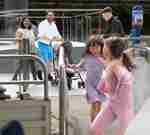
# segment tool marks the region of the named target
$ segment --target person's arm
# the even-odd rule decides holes
[[[77,70],[83,70],[84,68],[85,60],[82,58],[78,64],[68,64],[68,67],[73,68]]]
[[[21,29],[18,29],[16,32],[16,44],[18,49],[20,49],[21,41],[23,38],[23,31],[22,33]]]
[[[38,29],[38,37],[40,38],[45,36],[45,26],[43,21],[39,24]]]
[[[86,61],[82,58],[78,64],[76,64],[76,68],[82,68],[85,62]]]

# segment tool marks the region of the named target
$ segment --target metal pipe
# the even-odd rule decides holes
[[[78,21],[77,23],[77,18],[75,18],[75,41],[77,41],[77,36],[78,36],[77,32],[78,28],[78,23],[77,25]]]
[[[22,39],[22,46],[21,44],[22,48],[23,49],[19,48],[22,50],[22,54],[26,54],[27,55],[31,54],[31,47],[29,39]],[[22,65],[23,71],[23,80],[30,80],[30,74],[29,76],[30,70],[30,65],[28,64],[31,64],[27,61],[23,61],[22,63],[23,67]],[[28,87],[28,85],[23,85],[23,91],[26,91]]]
[[[88,29],[89,31],[89,25],[88,16],[85,16],[86,22],[86,32],[85,36],[86,34],[85,40],[89,39],[88,38],[88,33],[89,35]]]
[[[69,31],[68,33],[69,29],[68,24],[68,19],[66,19],[66,38],[68,41],[69,37],[68,39],[68,35]]]
[[[61,46],[59,52],[59,59],[58,63],[59,67],[60,82],[59,89],[59,104],[60,108],[59,113],[60,120],[59,127],[59,135],[69,135],[67,134],[68,132],[68,123],[67,125],[68,119],[68,109],[67,109],[69,105],[68,105],[69,103],[67,99],[67,94],[68,96],[67,91],[66,78],[65,63],[65,59],[64,48],[65,47]]]
[[[60,108],[59,112],[59,116],[60,120],[59,125],[59,135],[65,135],[64,131],[65,133],[65,101],[64,103],[65,97],[65,93],[64,89],[65,91],[64,82],[64,75],[63,68],[64,67],[60,66],[60,78],[59,93],[59,110]]]
[[[40,63],[42,67],[44,72],[44,100],[49,100],[48,93],[48,73],[46,65],[42,59],[37,56],[33,55],[17,55],[13,54],[15,55],[11,54],[12,55],[7,54],[9,55],[0,55],[0,59],[15,59],[28,60],[32,59],[35,60]],[[21,81],[20,82],[18,81],[13,81],[11,82],[4,82],[6,84],[16,84],[27,83],[25,84],[29,83],[27,84],[31,83],[35,83],[37,84],[42,83],[42,81],[37,81],[38,82],[36,83],[36,81],[24,81],[25,82]],[[3,82],[1,83],[0,84],[4,83]]]
[[[23,80],[21,81],[0,81],[0,84],[5,84],[9,85],[14,84],[34,84],[32,83],[37,84],[41,84],[45,81],[31,81],[27,80]]]
[[[45,18],[45,16],[29,16],[29,18],[40,19],[41,18]],[[63,18],[68,19],[73,17],[65,16],[61,17],[63,16],[55,16],[55,18],[58,18],[61,19]],[[1,15],[0,14],[0,16],[1,16]]]
[[[15,9],[11,10],[6,10],[0,11],[0,14],[7,14],[12,13],[16,12],[14,13],[20,12],[18,13],[23,12],[27,12],[31,11],[35,12],[40,11],[45,11],[43,12],[47,11],[62,12],[72,12],[70,11],[75,12],[84,12],[85,10],[85,12],[89,11],[93,12],[91,11],[95,12],[93,11],[98,11],[101,9],[60,9],[62,8],[56,9],[58,8],[54,9],[47,9],[43,8],[45,9],[17,9],[13,10]]]
[[[72,22],[70,18],[69,17],[70,27],[70,34],[69,38],[71,39],[69,39],[71,42],[72,38]]]
[[[58,65],[60,67],[65,67],[64,53],[64,49],[61,45],[59,51]]]
[[[59,115],[60,119],[59,126],[59,135],[64,135],[65,129],[65,105],[64,101],[65,97],[65,93],[64,89],[65,91],[64,84],[64,76],[63,67],[65,66],[64,57],[64,48],[61,46],[59,50],[59,57],[58,62],[59,70],[60,74],[59,72],[60,77],[59,92]]]
[[[78,14],[78,15],[72,17],[72,18],[76,17],[80,17],[84,16],[82,17],[92,15],[100,14],[101,9],[97,10],[95,12],[89,13]],[[88,11],[84,11],[87,12],[88,12]],[[89,11],[89,12],[90,12],[91,11]]]
[[[65,24],[64,20],[65,18],[62,18],[62,26],[63,24],[62,28],[62,32],[64,39],[65,37],[65,29],[64,28]],[[61,15],[64,17],[64,13]]]
[[[84,39],[84,21],[82,16],[81,18],[81,41],[85,40]]]
[[[0,41],[16,41],[16,38],[0,38]]]
[[[92,20],[90,15],[89,17],[89,34],[93,33],[92,32]]]

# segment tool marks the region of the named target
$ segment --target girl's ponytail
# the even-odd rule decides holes
[[[123,63],[128,70],[129,71],[131,72],[134,68],[135,70],[135,65],[132,60],[133,49],[128,49],[123,52],[123,56],[122,60],[123,58]]]

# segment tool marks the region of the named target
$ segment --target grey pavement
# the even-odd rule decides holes
[[[85,97],[85,89],[78,89],[77,86],[77,82],[80,80],[75,80],[77,81],[73,81],[73,87],[71,91],[68,91],[69,106],[69,113],[70,115],[68,117],[70,122],[72,126],[70,126],[69,131],[72,133],[78,130],[78,134],[80,132],[81,135],[88,135],[89,126],[90,122],[89,115],[90,109]],[[51,103],[52,121],[52,130],[58,130],[59,126],[59,99],[58,94],[59,96],[58,87],[55,87],[51,86],[51,83],[49,83],[49,98],[51,99]],[[43,98],[43,85],[35,85],[33,84],[29,86],[28,93],[30,93],[32,97],[37,98]],[[3,85],[6,89],[7,87],[7,92],[5,93],[9,94],[14,98],[18,95],[15,93],[19,90],[19,86],[15,85]],[[0,81],[10,81],[12,78],[13,74],[0,74]],[[75,134],[71,134],[73,135]],[[111,133],[110,135],[112,135]]]
[[[78,80],[74,81],[73,82],[73,87],[71,91],[68,91],[69,99],[69,114],[71,114],[71,117],[77,118],[77,120],[79,120],[80,125],[83,125],[88,128],[89,122],[89,106],[87,103],[84,94],[85,96],[85,89],[79,89],[77,88],[77,84]],[[51,103],[52,109],[51,107],[52,117],[52,128],[53,130],[57,130],[59,126],[59,96],[58,86],[56,87],[51,86],[51,84],[49,81],[49,98],[51,99]],[[42,99],[44,94],[43,85],[36,85],[33,84],[29,85],[29,88],[27,92],[30,93],[31,96],[35,98],[38,98]],[[17,85],[3,85],[7,90],[6,94],[10,94],[12,98],[16,98],[17,95],[16,92],[19,91],[19,86]],[[0,74],[0,81],[10,81],[12,78],[13,74]],[[85,128],[84,133],[86,130]]]
[[[69,111],[70,117],[69,115],[70,121],[74,121],[74,117],[77,121],[78,125],[76,123],[75,127],[79,129],[78,130],[80,129],[81,135],[88,135],[87,133],[90,121],[89,118],[89,106],[86,101],[85,94],[85,89],[78,89],[77,86],[77,81],[79,80],[77,80],[73,82],[73,88],[72,90],[68,92],[69,96]],[[150,83],[149,85],[150,77],[149,73],[150,74],[149,70],[150,70],[149,64],[145,63],[143,59],[139,58],[138,58],[136,62],[137,64],[137,68],[134,74],[135,78],[133,91],[135,104],[135,111],[139,111],[145,100],[149,98],[150,96]],[[52,102],[52,110],[51,108],[52,114],[52,129],[58,129],[59,123],[58,124],[59,114],[59,108],[58,87],[52,87],[50,83],[49,84],[49,96]],[[43,96],[43,85],[35,85],[33,84],[29,86],[29,90],[28,91],[33,97],[42,98]],[[7,94],[9,94],[13,97],[16,97],[16,93],[19,89],[19,87],[14,85],[7,85],[9,86],[4,85],[7,89]],[[0,81],[7,81],[12,79],[13,74],[0,74]],[[106,131],[108,131],[108,135],[114,135],[114,128],[112,127],[117,126],[114,124],[113,126]]]

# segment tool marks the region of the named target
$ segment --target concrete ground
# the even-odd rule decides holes
[[[77,128],[79,134],[79,131],[81,135],[88,135],[89,123],[90,125],[89,113],[90,109],[85,97],[85,89],[78,89],[76,84],[78,80],[73,82],[73,89],[70,91],[68,91],[69,107],[68,105],[69,113],[69,120],[73,126],[74,127],[70,127],[69,130],[72,133],[68,135],[75,135],[74,133]],[[49,98],[51,99],[51,103],[52,109],[51,107],[52,117],[52,130],[54,131],[58,131],[59,125],[59,96],[58,87],[52,87],[50,81],[49,84]],[[28,93],[30,93],[32,97],[37,98],[43,98],[43,85],[35,85],[33,84],[29,86]],[[15,85],[3,85],[7,90],[6,94],[12,95],[11,96],[12,98],[16,98],[17,94],[15,93],[19,90],[19,86]],[[1,74],[0,77],[0,81],[10,81],[13,75],[14,74]],[[112,133],[109,135],[113,135]]]
[[[81,135],[87,135],[88,127],[90,121],[89,120],[89,106],[86,101],[85,96],[85,89],[78,89],[77,86],[77,81],[79,80],[77,80],[73,82],[73,88],[72,90],[68,92],[69,98],[69,104],[68,108],[71,115],[70,119],[73,120],[73,118],[76,118],[78,121],[78,129],[82,132]],[[140,57],[137,61],[137,69],[134,74],[135,78],[133,90],[134,99],[135,103],[135,111],[139,111],[141,109],[140,108],[144,102],[144,100],[150,97],[150,89],[149,82],[150,78],[149,71],[149,64],[146,64]],[[52,129],[57,130],[59,126],[59,120],[58,122],[59,116],[59,101],[58,94],[59,96],[58,87],[52,87],[50,83],[49,84],[49,96],[52,102],[52,117]],[[43,85],[35,85],[33,84],[29,86],[29,90],[28,91],[33,97],[42,98],[43,96]],[[6,93],[11,95],[12,97],[16,97],[16,93],[19,89],[19,86],[9,85],[5,85],[3,86],[7,88],[7,92]],[[0,74],[0,81],[7,81],[12,79],[13,74]],[[110,128],[108,131],[108,135],[114,135],[114,128]]]

